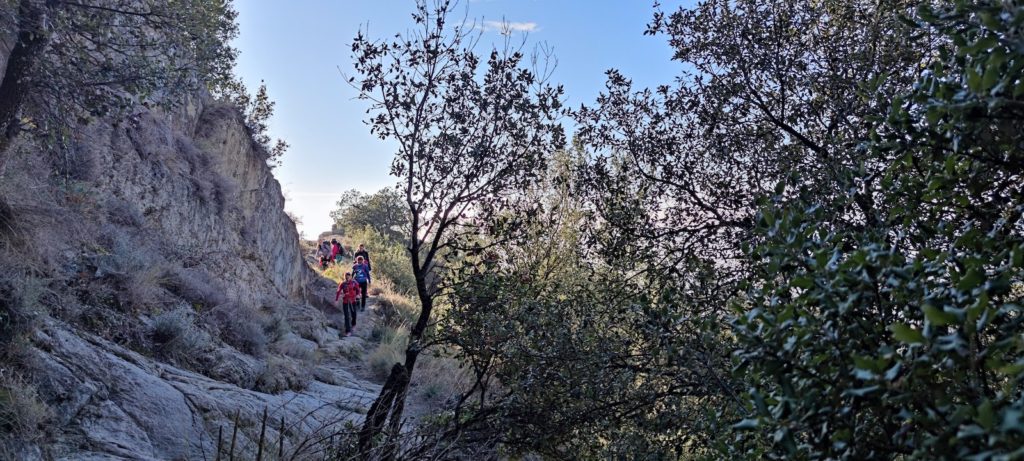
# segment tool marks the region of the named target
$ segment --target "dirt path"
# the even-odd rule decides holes
[[[368,361],[379,344],[378,338],[373,337],[375,329],[382,320],[378,313],[376,296],[368,297],[366,310],[358,312],[356,325],[351,336],[343,337],[339,334],[339,338],[324,345],[324,356],[321,362],[321,366],[343,370],[359,380],[382,385],[386,379],[374,371]],[[431,404],[418,400],[411,391],[407,398],[405,408],[406,428],[411,428],[425,416],[432,414],[435,410]],[[336,315],[340,321],[341,313],[333,313],[328,316],[333,320]]]

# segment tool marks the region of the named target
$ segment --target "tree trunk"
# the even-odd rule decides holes
[[[421,350],[419,343],[422,338],[432,312],[433,298],[427,288],[425,275],[421,271],[417,271],[417,292],[421,305],[421,311],[416,323],[410,333],[404,365],[397,363],[393,366],[385,385],[368,412],[359,436],[360,451],[364,456],[368,455],[375,441],[383,430],[385,421],[389,421],[390,435],[384,458],[389,459],[393,457],[397,448],[398,438],[404,411],[404,404],[414,367]]]
[[[21,0],[18,9],[18,31],[16,43],[8,59],[7,66],[0,87],[0,157],[0,171],[2,171],[6,151],[12,139],[17,133],[20,126],[18,114],[24,101],[24,97],[30,85],[28,81],[35,63],[47,40],[43,24],[46,6],[30,0]]]
[[[367,412],[363,426],[359,433],[359,447],[361,458],[365,459],[369,458],[377,437],[381,432],[388,416],[397,399],[403,399],[410,379],[402,364],[395,363],[378,397]]]

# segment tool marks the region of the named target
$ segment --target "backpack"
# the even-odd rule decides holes
[[[368,281],[369,277],[368,268],[365,263],[353,266],[353,278],[360,283]]]

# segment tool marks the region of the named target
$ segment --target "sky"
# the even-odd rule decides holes
[[[275,171],[287,199],[286,210],[300,218],[299,230],[305,238],[314,238],[331,227],[330,213],[341,193],[352,188],[368,194],[395,184],[397,179],[388,175],[396,144],[373,137],[364,122],[367,106],[345,82],[344,73],[352,74],[351,41],[362,27],[371,38],[385,38],[412,28],[413,0],[236,0],[240,33],[234,44],[240,51],[236,72],[253,92],[263,80],[276,107],[269,134],[292,145]],[[592,103],[604,88],[606,70],[617,69],[641,88],[670,83],[683,66],[671,60],[672,52],[664,36],[642,35],[653,14],[652,2],[643,0],[463,0],[457,7],[458,16],[475,20],[484,30],[481,53],[503,40],[493,22],[508,22],[520,34],[525,34],[528,46],[541,43],[552,49],[558,62],[551,81],[563,84],[570,108]],[[662,10],[671,11],[693,0],[662,0]]]

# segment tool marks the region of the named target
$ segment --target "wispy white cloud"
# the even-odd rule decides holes
[[[534,32],[540,30],[536,22],[515,22],[501,21],[485,20],[477,26],[480,29],[487,32],[498,32],[502,34],[510,34],[514,32]]]

